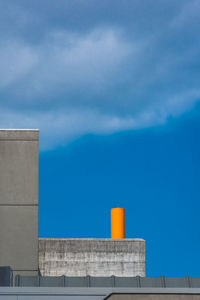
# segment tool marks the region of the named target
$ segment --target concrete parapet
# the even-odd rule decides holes
[[[137,276],[145,276],[146,271],[145,250],[145,241],[142,239],[119,239],[121,240],[113,239],[67,239],[41,238],[39,241],[39,267],[42,276],[59,276],[63,275],[70,276],[113,276],[111,275],[128,277]]]

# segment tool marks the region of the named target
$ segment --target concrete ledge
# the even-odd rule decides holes
[[[39,130],[37,129],[0,129],[0,140],[15,140],[19,141],[24,140],[39,140]]]
[[[107,253],[115,251],[119,253],[124,253],[122,252],[131,253],[136,252],[141,251],[139,252],[144,252],[145,246],[145,240],[141,239],[114,239],[82,238],[39,238],[40,246],[40,251],[46,251],[50,248],[52,252],[61,249],[65,248],[65,251],[80,252],[85,252],[83,251],[92,252],[106,252]]]

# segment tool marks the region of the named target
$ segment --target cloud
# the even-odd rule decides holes
[[[3,89],[9,87],[10,83],[11,85],[13,81],[18,81],[26,76],[28,72],[30,72],[37,61],[37,57],[32,49],[27,45],[23,44],[21,44],[17,41],[6,41],[1,45],[0,50],[0,89]]]
[[[165,124],[170,116],[177,117],[193,108],[195,104],[200,98],[199,80],[200,74],[200,63],[199,59],[200,43],[199,33],[200,27],[197,17],[200,7],[198,1],[182,2],[176,1],[165,3],[158,1],[158,5],[149,7],[143,6],[142,2],[136,2],[128,7],[117,1],[110,6],[104,1],[100,4],[96,2],[92,9],[87,0],[84,6],[77,1],[75,5],[61,1],[60,6],[55,7],[51,0],[48,9],[48,14],[43,13],[45,4],[37,1],[30,1],[30,7],[22,0],[11,4],[0,2],[4,12],[0,22],[5,29],[0,39],[0,127],[5,128],[18,127],[22,128],[33,127],[40,128],[42,139],[42,149],[52,148],[88,133],[101,134],[108,134],[124,130],[136,129]],[[73,22],[77,13],[81,18]],[[147,18],[141,19],[147,9]],[[108,11],[114,6],[114,12]],[[83,9],[79,11],[79,3]],[[121,10],[121,18],[118,17]],[[105,15],[106,10],[109,16]]]
[[[7,45],[0,48],[2,76],[1,87],[7,87],[7,91],[18,101],[31,105],[41,101],[41,97],[45,98],[45,103],[55,104],[55,96],[56,98],[56,107],[59,102],[67,106],[74,101],[75,97],[70,101],[69,99],[65,100],[69,95],[79,95],[82,99],[86,98],[81,93],[99,94],[99,91],[103,91],[113,86],[113,78],[116,85],[117,78],[116,73],[120,72],[121,67],[131,54],[132,50],[128,42],[122,40],[120,32],[109,28],[98,28],[83,36],[64,31],[56,31],[50,32],[44,41],[38,45],[32,45],[13,40],[8,40]]]
[[[54,112],[54,111],[42,113],[35,112],[27,115],[22,113],[13,113],[9,111],[1,111],[0,116],[1,121],[4,125],[6,123],[8,128],[29,128],[37,128],[38,123],[40,125],[42,141],[40,149],[42,150],[51,149],[58,145],[63,145],[77,137],[81,137],[79,136],[90,133],[97,134],[110,134],[119,131],[145,127],[152,123],[152,117],[154,117],[151,112],[142,113],[137,119],[131,118],[121,118],[117,116],[100,114],[99,112],[91,111],[87,110],[87,111],[64,112],[60,111]],[[27,127],[23,127],[25,123]]]

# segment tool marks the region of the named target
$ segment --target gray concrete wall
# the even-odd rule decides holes
[[[41,238],[43,239],[39,239],[39,267],[42,276],[59,276],[63,275],[70,276],[113,276],[111,275],[130,277],[139,275],[140,276],[146,276],[145,245],[145,241],[141,239],[126,239],[122,240],[102,239],[55,239],[51,238],[47,239]]]
[[[28,275],[37,275],[38,271],[38,158],[39,130],[0,130],[0,265],[5,266],[11,266],[15,274]]]

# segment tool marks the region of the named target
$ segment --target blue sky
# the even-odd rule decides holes
[[[200,276],[199,271],[200,264],[198,255],[200,250],[198,213],[200,208],[199,176],[200,88],[200,24],[199,20],[200,4],[198,0],[183,1],[103,0],[68,0],[52,1],[27,0],[8,1],[0,0],[0,128],[40,128],[40,237],[110,237],[110,207],[123,206],[126,210],[126,237],[143,237],[147,244],[147,275],[182,275]]]

